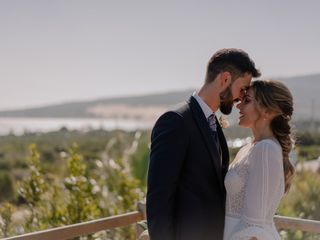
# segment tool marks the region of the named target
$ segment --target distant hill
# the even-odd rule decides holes
[[[308,119],[312,118],[320,120],[320,74],[315,74],[313,75],[301,76],[279,79],[288,86],[292,92],[294,100],[294,106],[295,114],[296,118],[301,119]]]
[[[175,105],[188,99],[194,90],[187,90],[164,93],[158,93],[139,96],[126,97],[108,98],[82,102],[72,102],[42,107],[19,110],[4,111],[0,112],[0,117],[23,117],[64,118],[99,118],[103,117],[108,118],[155,118],[171,106]],[[320,90],[320,74],[313,75],[301,76],[279,79],[287,85],[293,93],[295,104],[295,119],[320,119]],[[235,121],[237,110],[229,117]]]
[[[153,116],[160,111],[163,112],[169,107],[185,100],[191,95],[194,90],[186,90],[182,91],[179,91],[164,93],[149,94],[145,95],[128,97],[106,98],[92,101],[78,102],[72,102],[48,106],[18,110],[0,111],[0,117],[24,117],[47,118],[87,118],[110,117],[130,117],[137,118]]]

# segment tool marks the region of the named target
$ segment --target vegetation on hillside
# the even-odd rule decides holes
[[[109,131],[98,130],[87,132],[62,130],[49,133],[27,134],[20,136],[9,135],[0,137],[0,217],[0,236],[5,237],[99,218],[136,210],[136,203],[144,199],[146,190],[146,177],[149,151],[150,131],[139,132]],[[301,172],[296,175],[290,193],[285,196],[277,212],[281,215],[320,220],[320,173],[308,172]],[[319,157],[320,133],[307,131],[297,132],[298,142],[297,149],[299,161],[307,161]],[[85,237],[89,239],[134,239],[134,226],[101,232]],[[313,235],[297,231],[293,232],[282,232],[283,239],[312,239]],[[230,149],[231,159],[239,149]],[[227,130],[226,135],[230,136]]]

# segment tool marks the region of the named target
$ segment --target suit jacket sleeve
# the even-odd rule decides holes
[[[170,240],[175,238],[175,226],[175,202],[180,173],[182,169],[184,160],[186,154],[188,142],[188,132],[182,116],[175,112],[167,112],[159,118],[152,132],[151,139],[151,149],[148,176],[147,209],[148,230],[151,240]]]

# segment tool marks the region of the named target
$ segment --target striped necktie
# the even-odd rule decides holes
[[[213,112],[208,118],[208,123],[211,130],[211,132],[216,144],[219,156],[216,156],[219,158],[220,162],[221,165],[222,163],[222,152],[221,148],[218,134],[217,129],[217,124],[215,115]]]
[[[210,129],[214,132],[216,132],[217,125],[216,120],[216,118],[214,113],[213,113],[208,117],[208,121]]]

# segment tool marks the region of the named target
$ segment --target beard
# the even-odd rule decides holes
[[[229,115],[232,111],[233,106],[234,102],[232,93],[231,88],[230,86],[220,94],[220,106],[219,108],[222,113],[226,115]]]

